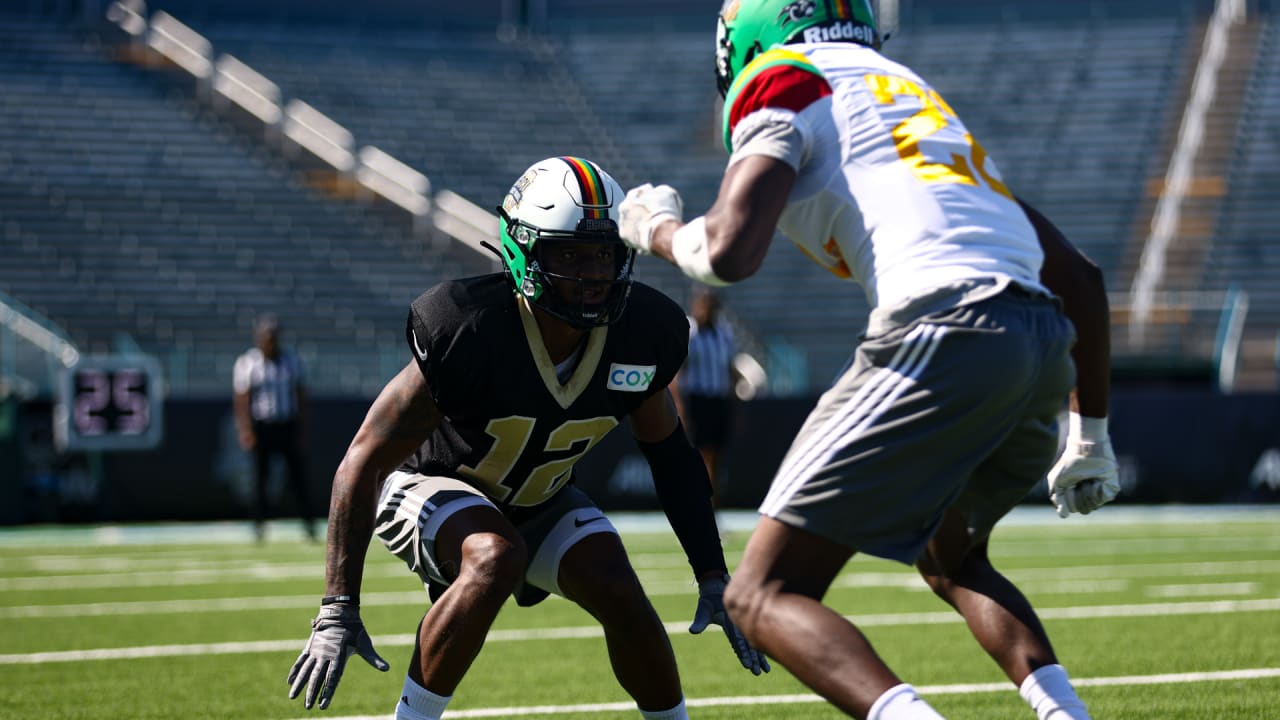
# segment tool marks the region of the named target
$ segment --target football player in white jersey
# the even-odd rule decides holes
[[[717,199],[706,214],[684,224],[679,194],[668,186],[634,188],[623,203],[621,233],[627,244],[671,261],[695,279],[716,286],[744,280],[757,271],[777,229],[828,271],[862,285],[873,311],[848,369],[819,400],[788,452],[761,507],[761,518],[725,597],[731,616],[751,641],[848,715],[881,720],[941,717],[885,664],[857,628],[821,602],[831,582],[857,551],[915,565],[931,588],[963,616],[976,639],[1019,689],[1040,720],[1079,720],[1088,716],[1030,603],[988,560],[988,538],[996,522],[1045,477],[1060,515],[1092,512],[1118,492],[1117,469],[1106,426],[1109,398],[1109,315],[1101,271],[1068,243],[1049,221],[1013,196],[988,155],[937,91],[913,71],[880,55],[875,10],[869,0],[726,0],[719,17],[717,67],[730,160]],[[1058,460],[1058,415],[1070,396],[1068,444]]]

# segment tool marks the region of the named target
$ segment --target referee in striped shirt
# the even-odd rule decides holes
[[[733,360],[736,350],[732,327],[720,315],[721,306],[719,296],[707,287],[696,292],[690,304],[690,337],[687,360],[675,383],[681,414],[689,430],[693,444],[700,451],[712,483],[713,497],[719,477],[720,455],[727,443],[732,428]]]
[[[293,491],[306,534],[313,541],[317,539],[310,504],[301,442],[308,406],[302,366],[295,353],[281,346],[279,323],[273,314],[260,317],[255,326],[255,346],[240,356],[235,363],[233,382],[235,415],[240,446],[254,455],[254,486],[253,519],[258,542],[265,540],[265,521],[268,514],[267,488],[271,457],[280,455],[286,464],[288,482]]]

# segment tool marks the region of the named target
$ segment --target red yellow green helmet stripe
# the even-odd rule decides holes
[[[859,17],[854,10],[855,0],[830,0],[832,14],[834,18],[841,19],[854,19]],[[861,6],[869,14],[870,10],[867,6],[866,0],[857,0],[857,4]]]
[[[605,185],[598,168],[590,162],[582,159],[570,156],[563,156],[559,158],[570,167],[577,179],[581,195],[585,218],[594,219],[608,219],[608,211],[610,204]]]

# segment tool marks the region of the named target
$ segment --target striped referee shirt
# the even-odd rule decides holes
[[[688,394],[722,397],[730,395],[730,370],[735,352],[735,343],[731,324],[722,320],[716,321],[711,327],[701,328],[691,319],[690,337],[687,362],[679,380],[682,391]]]
[[[298,411],[297,403],[298,391],[304,380],[301,361],[291,352],[282,348],[275,360],[267,359],[260,349],[255,347],[242,354],[234,365],[233,386],[236,393],[248,393],[251,418],[254,422],[277,423],[294,420]]]

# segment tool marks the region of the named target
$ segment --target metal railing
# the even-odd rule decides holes
[[[1243,21],[1246,15],[1246,0],[1218,0],[1206,33],[1188,101],[1184,111],[1175,147],[1166,175],[1164,185],[1155,210],[1150,233],[1144,244],[1138,269],[1135,275],[1128,300],[1132,308],[1129,336],[1130,342],[1141,344],[1150,323],[1157,292],[1164,274],[1167,253],[1178,232],[1183,202],[1188,191],[1195,162],[1201,148],[1208,114],[1217,93],[1218,75],[1226,56],[1230,26]]]
[[[80,352],[56,324],[14,298],[0,291],[0,381],[8,391],[27,396],[52,392],[61,370],[74,365],[80,359]]]

